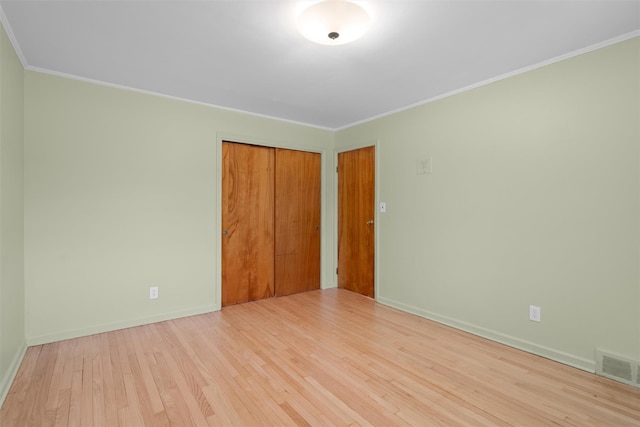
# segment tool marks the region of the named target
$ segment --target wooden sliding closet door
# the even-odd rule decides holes
[[[225,306],[274,296],[274,164],[275,152],[273,148],[234,143],[223,142],[222,147],[223,166],[222,181],[222,305]]]
[[[276,295],[281,296],[320,288],[320,173],[321,161],[320,154],[286,149],[276,149],[275,200],[275,271]]]

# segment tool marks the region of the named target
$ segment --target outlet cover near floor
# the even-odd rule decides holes
[[[537,306],[530,305],[529,308],[529,320],[536,322],[541,322],[541,308]]]

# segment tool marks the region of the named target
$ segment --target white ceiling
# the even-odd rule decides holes
[[[371,29],[362,39],[344,46],[323,46],[310,43],[296,32],[294,14],[304,2],[288,0],[161,1],[145,0],[63,1],[1,0],[2,19],[27,69],[58,73],[331,129],[337,129],[426,101],[604,43],[640,34],[640,1],[551,0],[537,1],[511,0],[422,0],[373,0],[366,2],[375,16]]]

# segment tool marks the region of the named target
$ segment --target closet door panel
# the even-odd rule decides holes
[[[222,306],[246,302],[271,297],[275,294],[274,259],[275,248],[274,229],[274,166],[275,152],[273,148],[248,145],[237,143],[223,142],[222,147],[222,257]]]
[[[276,149],[275,196],[275,292],[277,297],[320,288],[320,196],[321,158],[320,154],[286,149]]]

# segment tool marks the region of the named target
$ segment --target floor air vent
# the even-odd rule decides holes
[[[596,374],[621,382],[640,388],[640,363],[615,355],[596,349]]]

